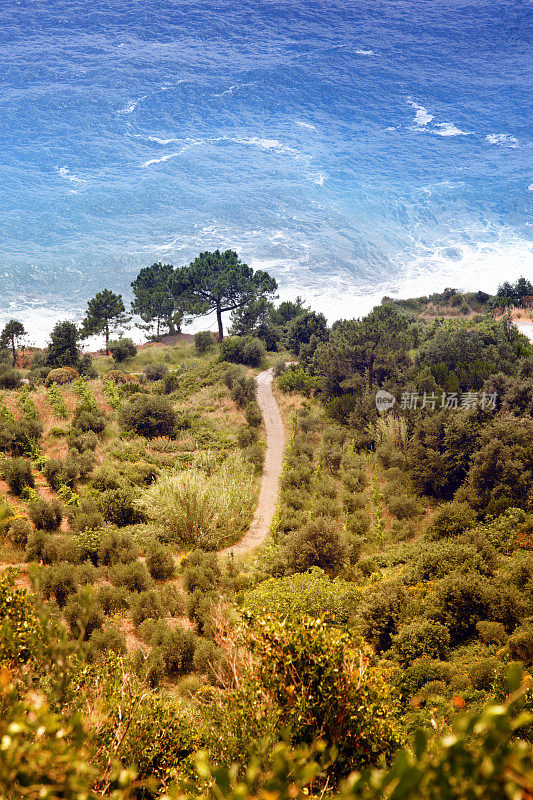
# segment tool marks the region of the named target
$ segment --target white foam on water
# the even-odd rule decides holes
[[[354,52],[358,55],[371,56],[376,54],[375,51],[371,50],[358,49]]]
[[[463,131],[457,127],[454,123],[448,122],[444,122],[442,123],[435,123],[431,131],[433,133],[442,136],[459,136],[472,135],[472,132],[467,131]]]
[[[509,134],[505,133],[501,133],[497,134],[489,134],[484,138],[491,144],[504,146],[512,148],[516,148],[518,145],[518,140],[513,136]]]
[[[147,95],[145,95],[134,101],[131,101],[123,108],[117,111],[118,114],[131,114],[142,101],[146,99]]]
[[[87,183],[86,179],[79,178],[79,177],[71,173],[68,167],[64,166],[57,168],[58,174],[63,178],[71,182],[76,183]]]
[[[425,107],[409,99],[408,102],[416,111],[414,120],[416,125],[420,127],[423,127],[427,125],[434,119],[434,115],[430,114]]]
[[[317,129],[315,125],[311,123],[305,121],[299,120],[294,120],[293,123],[299,127],[314,131],[318,130]]]

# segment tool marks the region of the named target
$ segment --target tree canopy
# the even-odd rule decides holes
[[[126,324],[129,320],[125,312],[125,308],[122,295],[118,295],[107,289],[97,293],[94,298],[88,301],[86,315],[82,323],[81,337],[86,338],[93,335],[105,334],[105,342],[106,354],[109,354],[109,343],[110,333],[120,327]]]
[[[0,348],[10,348],[12,353],[12,366],[14,367],[16,363],[16,353],[19,340],[27,334],[23,325],[23,324],[16,320],[12,319],[5,326],[0,336]]]
[[[233,311],[256,301],[262,297],[271,298],[277,289],[277,282],[267,273],[261,270],[255,271],[240,260],[236,252],[232,250],[221,251],[217,250],[213,252],[203,252],[188,266],[175,271],[173,281],[173,293],[177,303],[189,317],[202,316],[212,312],[216,312],[219,340],[223,339],[223,328],[222,313]]]
[[[155,329],[156,338],[160,337],[161,327],[167,328],[171,334],[179,330],[183,314],[176,307],[176,301],[172,292],[172,287],[174,272],[174,267],[170,264],[163,264],[159,262],[141,270],[131,285],[134,293],[134,299],[132,303],[132,311],[140,316],[146,324],[145,329]]]
[[[70,321],[63,321],[56,324],[50,335],[50,339],[46,354],[46,364],[50,367],[77,367],[80,360],[80,351],[78,345],[79,333],[75,324]]]

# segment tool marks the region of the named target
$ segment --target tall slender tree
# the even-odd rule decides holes
[[[109,341],[111,332],[125,326],[131,318],[126,315],[122,295],[118,295],[107,289],[104,289],[88,302],[86,315],[82,323],[80,334],[82,339],[93,335],[104,334],[106,354],[109,354]]]
[[[23,324],[16,320],[11,319],[5,326],[0,336],[0,348],[10,348],[12,353],[12,366],[16,366],[17,348],[21,338],[23,338],[26,334]]]
[[[242,262],[234,250],[223,251],[217,250],[213,252],[203,252],[187,267],[176,270],[173,281],[173,293],[177,303],[188,317],[202,316],[212,312],[216,313],[219,341],[224,337],[222,313],[241,308],[263,297],[269,299],[273,297],[277,289],[277,283],[268,273],[259,270],[254,272],[252,268]]]

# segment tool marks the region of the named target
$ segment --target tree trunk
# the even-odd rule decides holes
[[[109,355],[109,327],[106,323],[105,330],[105,342],[106,356]]]
[[[13,337],[12,342],[12,364],[13,368],[15,367],[16,363],[16,351],[15,340]]]
[[[220,304],[217,304],[216,312],[218,328],[218,339],[220,343],[223,339],[223,331],[222,314]]]

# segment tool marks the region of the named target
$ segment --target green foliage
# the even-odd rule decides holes
[[[27,544],[28,538],[32,531],[32,527],[28,519],[24,518],[15,518],[10,522],[8,534],[10,540],[16,548],[24,550]]]
[[[169,370],[166,364],[160,363],[155,363],[151,364],[147,364],[144,370],[144,375],[146,380],[151,382],[156,381],[162,380],[167,374]]]
[[[286,545],[284,557],[289,571],[294,572],[303,572],[314,566],[321,568],[330,575],[337,573],[347,560],[347,550],[338,531],[338,526],[332,521],[322,516],[311,520],[299,530],[291,534]]]
[[[109,578],[115,586],[124,587],[131,592],[142,592],[146,590],[150,587],[151,581],[150,575],[145,563],[137,560],[126,563],[116,563],[109,571]]]
[[[173,293],[180,308],[190,316],[204,315],[212,311],[216,312],[218,327],[219,341],[223,340],[222,313],[239,309],[263,297],[268,298],[277,290],[277,282],[264,271],[256,271],[240,261],[236,252],[231,250],[221,252],[217,250],[213,252],[203,252],[187,267],[175,271],[173,282]]]
[[[428,657],[432,659],[442,659],[446,657],[449,649],[450,637],[448,629],[442,624],[425,619],[415,619],[414,621],[400,627],[399,632],[392,639],[394,653],[403,666],[407,666],[416,659],[422,657]]]
[[[70,596],[76,592],[77,588],[77,584],[76,575],[70,563],[64,562],[57,562],[43,568],[41,576],[41,590],[45,598],[54,598],[57,603],[60,607],[64,606]]]
[[[155,580],[167,580],[173,577],[175,572],[175,563],[174,558],[170,549],[160,544],[154,543],[148,550],[146,557],[146,563],[151,576]]]
[[[296,365],[289,365],[285,371],[278,375],[277,380],[278,387],[285,393],[296,392],[308,397],[320,386],[319,380],[301,367]]]
[[[14,369],[8,369],[0,371],[0,389],[8,390],[12,390],[19,389],[22,385],[22,378],[20,372]]]
[[[128,487],[122,487],[115,489],[107,489],[100,494],[97,499],[98,508],[103,517],[106,522],[119,527],[123,527],[144,521],[145,518],[141,511],[137,508],[135,491]]]
[[[156,620],[161,618],[164,614],[164,610],[160,596],[155,590],[145,590],[140,592],[133,598],[132,603],[131,610],[133,622],[138,626],[148,619]]]
[[[18,457],[17,458],[5,459],[1,465],[3,475],[12,493],[17,496],[21,495],[26,487],[34,488],[35,484],[34,474],[33,476],[31,461]]]
[[[246,365],[252,367],[258,367],[262,364],[266,354],[265,347],[261,340],[253,337],[239,337],[235,336],[226,339],[221,342],[220,349],[220,358],[224,361]]]
[[[132,305],[132,311],[140,316],[146,324],[145,329],[154,331],[156,338],[160,336],[162,327],[166,329],[171,333],[175,333],[180,326],[182,317],[182,312],[176,310],[176,304],[172,292],[172,283],[174,272],[173,266],[169,264],[163,264],[159,262],[141,270],[131,285],[133,290],[134,298]]]
[[[87,640],[95,630],[101,628],[104,622],[104,613],[91,587],[87,586],[79,590],[68,599],[63,610],[65,618],[72,634],[77,640]]]
[[[213,349],[216,343],[216,338],[211,331],[198,331],[194,336],[194,344],[197,351],[201,356]]]
[[[132,339],[130,338],[120,338],[117,340],[109,341],[108,349],[115,363],[120,363],[134,358],[137,352],[137,348]]]
[[[81,355],[78,345],[79,335],[78,329],[74,323],[69,321],[57,322],[50,335],[50,340],[46,352],[46,365],[52,369],[57,368],[70,367],[74,369],[79,368]],[[60,383],[56,376],[52,382]]]
[[[139,501],[139,505],[147,515],[161,526],[169,540],[178,541],[191,546],[200,546],[206,549],[215,549],[236,540],[247,526],[251,506],[250,499],[255,491],[252,465],[245,462],[239,452],[230,456],[210,474],[191,469],[158,477],[157,481],[144,491]]]
[[[361,590],[354,583],[337,578],[331,579],[324,570],[313,566],[305,572],[279,578],[271,578],[262,582],[255,588],[245,593],[242,601],[245,612],[257,618],[263,615],[272,615],[281,619],[287,617],[296,620],[306,617],[328,617],[336,624],[344,625],[354,616],[361,597]]]
[[[358,643],[349,635],[329,626],[319,619],[306,620],[277,622],[265,620],[250,629],[248,641],[252,651],[259,660],[259,683],[278,705],[281,725],[286,726],[293,742],[312,741],[318,729],[328,746],[336,746],[338,754],[330,772],[338,776],[347,775],[351,770],[377,762],[380,757],[389,760],[400,743],[399,729],[394,721],[397,705],[386,674],[376,663],[372,651],[364,643]]]
[[[439,538],[457,535],[474,526],[476,519],[475,511],[466,503],[461,503],[457,501],[453,501],[444,504],[439,507],[433,517],[428,532],[432,537]]]
[[[109,343],[110,333],[125,324],[128,320],[126,314],[122,296],[118,295],[107,289],[97,293],[94,298],[88,301],[86,315],[82,323],[81,334],[83,338],[104,333],[106,353],[109,353]]]
[[[166,398],[148,395],[144,395],[135,398],[121,410],[121,423],[126,429],[151,439],[160,436],[174,437],[178,418],[171,404]]]
[[[111,566],[121,563],[126,564],[137,560],[139,553],[139,549],[132,538],[129,534],[112,531],[101,535],[98,553],[98,559],[101,564],[107,566]]]
[[[29,515],[33,523],[38,530],[49,531],[55,531],[60,527],[62,519],[62,511],[60,503],[55,499],[49,503],[42,499],[37,499],[30,502],[28,506]]]
[[[47,392],[49,401],[56,417],[60,419],[66,419],[68,416],[68,411],[60,391],[57,383],[53,382],[48,387]]]
[[[247,423],[252,427],[256,428],[260,426],[263,420],[263,416],[260,408],[258,403],[254,400],[247,402],[245,410],[245,415]]]
[[[16,363],[17,349],[19,342],[26,334],[26,332],[23,324],[16,320],[12,319],[5,325],[0,335],[0,348],[10,348],[12,353],[12,366],[14,367]]]

